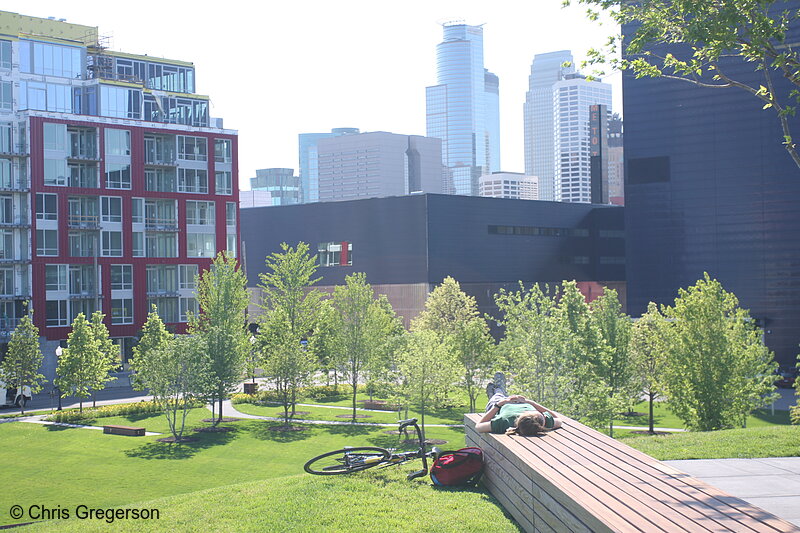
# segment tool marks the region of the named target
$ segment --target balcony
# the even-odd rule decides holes
[[[179,230],[177,219],[167,218],[145,218],[145,231],[175,232]]]
[[[0,318],[0,337],[5,338],[9,337],[13,331],[17,328],[20,323],[21,319],[19,318]]]
[[[13,294],[15,293],[4,294],[0,293],[0,301],[27,301],[31,300],[31,296],[29,293],[23,294]]]
[[[70,214],[68,218],[68,225],[69,229],[84,230],[100,230],[100,223],[98,215],[84,215]]]
[[[4,220],[0,219],[0,228],[30,228],[31,224],[30,220],[20,217],[20,218],[8,220]]]
[[[24,178],[17,179],[5,180],[0,181],[0,191],[7,192],[28,192],[30,188],[30,184],[28,180]]]
[[[86,153],[72,153],[67,156],[67,161],[82,162],[92,162],[96,163],[100,161],[100,157],[96,154]]]
[[[7,157],[22,158],[29,157],[29,151],[28,147],[24,144],[17,144],[12,146],[0,146],[0,156]]]
[[[103,297],[103,295],[92,290],[84,290],[86,291],[74,292],[70,291],[68,297],[70,300],[91,299],[98,299]]]
[[[145,166],[154,167],[163,167],[174,168],[178,166],[177,159],[173,156],[148,156],[145,160]]]
[[[156,288],[154,289],[148,288],[146,295],[149,297],[170,297],[179,298],[180,294],[177,288]]]

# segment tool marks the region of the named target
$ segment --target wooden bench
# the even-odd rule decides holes
[[[145,436],[145,427],[138,427],[115,425],[104,425],[103,428],[104,434],[113,434],[129,436]]]
[[[729,495],[609,437],[568,418],[562,418],[563,428],[535,437],[514,437],[476,432],[474,428],[482,415],[469,414],[465,416],[466,445],[482,447],[485,455],[484,485],[525,531],[534,532],[703,532],[708,531],[763,532],[800,532],[800,528],[742,500]]]

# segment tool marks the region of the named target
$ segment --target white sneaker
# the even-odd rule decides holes
[[[506,380],[503,372],[496,372],[494,376],[493,382],[495,393],[499,388],[503,393],[507,394],[506,384]]]

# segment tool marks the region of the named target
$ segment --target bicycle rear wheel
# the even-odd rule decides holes
[[[314,457],[305,463],[304,470],[310,474],[321,475],[333,475],[346,474],[361,471],[382,464],[391,457],[391,453],[386,449],[375,447],[365,446],[361,447],[352,447],[333,451]]]

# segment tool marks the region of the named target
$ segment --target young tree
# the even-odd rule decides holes
[[[475,298],[468,295],[461,290],[460,285],[456,280],[449,276],[428,295],[425,304],[425,308],[412,322],[411,331],[427,330],[436,332],[440,336],[457,333],[466,323],[478,317],[477,304]]]
[[[371,365],[376,362],[383,346],[390,342],[391,337],[397,330],[398,319],[389,306],[388,310],[375,296],[372,287],[367,281],[365,273],[355,273],[345,277],[345,286],[336,286],[331,300],[334,338],[337,360],[341,362],[352,387],[352,420],[356,420],[356,409],[357,387],[360,378],[367,374]]]
[[[101,351],[90,322],[86,318],[83,313],[79,313],[73,321],[72,330],[68,337],[68,348],[64,349],[62,355],[58,360],[56,385],[62,392],[62,396],[66,396],[70,393],[79,397],[79,407],[81,413],[83,398],[90,396],[91,390],[99,384],[103,383],[108,374],[108,369],[105,358]]]
[[[451,347],[433,331],[423,329],[407,334],[405,346],[398,355],[397,368],[405,384],[410,403],[415,404],[421,415],[421,427],[424,438],[425,432],[425,416],[435,397],[444,393],[451,388],[459,373],[458,364]]]
[[[98,381],[91,386],[91,393],[94,407],[96,406],[95,399],[95,392],[104,389],[107,382],[115,380],[117,378],[109,376],[111,372],[120,365],[120,355],[119,346],[114,344],[110,337],[109,331],[103,321],[105,315],[99,311],[95,311],[91,316],[90,325],[91,330],[96,340],[100,354],[100,361],[97,363],[103,368],[105,368],[105,372],[98,372]]]
[[[761,331],[755,327],[746,310],[740,308],[736,296],[724,290],[720,282],[705,273],[703,279],[687,289],[680,289],[673,306],[664,308],[664,315],[671,323],[666,336],[667,363],[664,381],[672,410],[690,428],[703,431],[742,426],[748,414],[754,409],[767,404],[774,399],[773,375],[776,366],[771,353],[762,342]]]
[[[648,397],[649,405],[649,432],[654,435],[654,401],[663,392],[662,379],[666,365],[664,339],[668,325],[655,303],[649,302],[647,311],[634,323],[631,334],[629,347],[633,372],[642,392]]]
[[[220,252],[213,261],[209,270],[204,271],[199,277],[197,285],[197,297],[200,310],[200,315],[191,317],[189,332],[202,338],[211,360],[211,371],[214,378],[213,398],[219,401],[218,418],[214,425],[218,424],[222,418],[222,403],[227,394],[233,391],[241,380],[244,372],[244,365],[252,346],[249,339],[250,334],[246,326],[245,315],[249,300],[244,272],[240,269],[237,260],[227,252]]]
[[[791,128],[800,96],[800,51],[792,45],[794,34],[790,30],[797,27],[800,12],[792,3],[778,0],[641,0],[634,2],[626,0],[576,0],[581,4],[587,5],[589,18],[597,19],[600,11],[605,11],[621,26],[635,28],[632,35],[612,35],[604,48],[589,50],[589,62],[599,67],[597,74],[602,74],[602,66],[631,71],[638,77],[657,76],[688,82],[697,86],[717,89],[734,88],[746,91],[777,115],[782,131],[782,143],[799,168],[800,158]],[[749,65],[760,81],[750,83],[751,76],[740,77],[741,65]],[[776,79],[787,80],[791,90],[776,87]],[[658,45],[666,45],[670,52],[659,52]]]
[[[8,346],[8,351],[5,358],[0,363],[0,378],[8,388],[15,388],[22,393],[25,387],[30,387],[32,394],[41,391],[44,377],[39,371],[43,358],[39,345],[39,330],[33,323],[30,316],[26,314],[20,320],[19,324],[12,333]],[[24,414],[25,403],[23,398],[20,402],[21,413]]]
[[[147,388],[165,415],[175,443],[180,443],[185,426],[185,419],[193,400],[204,397],[208,389],[217,384],[211,368],[211,360],[207,354],[207,349],[201,336],[180,335],[171,339],[157,314],[151,312],[145,325],[147,342],[135,346],[132,366],[136,373],[136,385],[138,389]]]
[[[601,367],[601,373],[598,377],[602,379],[609,388],[609,392],[612,412],[608,421],[609,433],[613,438],[613,415],[623,409],[628,403],[631,397],[641,392],[635,385],[628,347],[631,333],[631,324],[630,317],[622,312],[622,307],[616,290],[605,287],[603,294],[592,302],[590,308],[592,321],[596,326],[610,351],[605,365]]]
[[[308,244],[300,242],[295,249],[282,242],[282,252],[270,254],[266,259],[267,272],[259,274],[263,298],[260,306],[264,312],[259,318],[259,333],[256,344],[261,354],[266,374],[272,380],[281,396],[287,426],[290,415],[294,413],[298,390],[308,379],[315,366],[314,343],[309,341],[304,346],[302,341],[307,341],[317,329],[321,297],[320,292],[310,287],[320,279],[313,277],[317,267],[316,257],[310,255]]]

